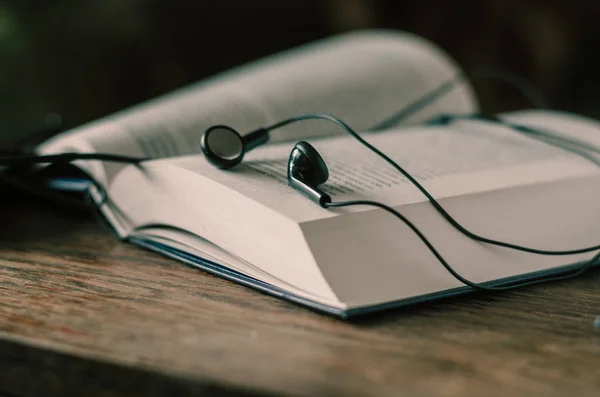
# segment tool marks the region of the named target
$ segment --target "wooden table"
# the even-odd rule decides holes
[[[600,271],[590,272],[586,278],[528,288],[501,294],[476,294],[346,322],[320,315],[118,241],[114,236],[87,215],[51,206],[0,190],[0,396],[118,396],[125,395],[162,396],[258,394],[316,395],[505,396],[559,395],[580,396],[600,396],[600,331],[593,328],[594,318],[600,314]]]

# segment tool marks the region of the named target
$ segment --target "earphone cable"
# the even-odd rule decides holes
[[[111,162],[128,163],[137,164],[148,159],[143,158],[105,153],[86,153],[69,152],[65,153],[42,155],[24,155],[0,158],[0,163],[4,166],[17,166],[30,165],[36,163],[49,163],[53,164],[68,163],[80,160],[94,160]]]
[[[543,277],[529,281],[511,283],[504,286],[487,286],[483,284],[473,282],[464,277],[455,270],[416,225],[414,225],[411,221],[398,211],[391,207],[382,203],[368,200],[354,200],[356,201],[332,202],[323,204],[323,208],[337,208],[353,206],[360,206],[360,205],[377,207],[390,213],[399,219],[413,231],[448,272],[455,278],[466,285],[478,290],[491,291],[504,291],[516,288],[538,284],[543,282],[564,280],[577,277],[592,267],[600,257],[600,252],[596,253],[593,257],[582,265],[573,270],[567,272],[560,275],[554,276]]]
[[[550,130],[544,129],[538,127],[534,128],[526,125],[514,123],[503,119],[499,117],[480,114],[443,114],[435,117],[430,122],[436,125],[444,125],[454,121],[463,120],[472,120],[495,123],[504,126],[513,131],[526,136],[529,138],[541,141],[552,145],[561,149],[570,150],[565,147],[575,148],[574,147],[600,155],[600,147],[590,142],[585,141],[576,138],[563,135]],[[600,165],[595,157],[590,158],[582,155],[580,151],[575,151],[580,156],[585,157],[595,164]]]
[[[297,116],[266,127],[267,130],[272,130],[296,122],[304,120],[317,119],[328,120],[338,125],[364,146],[376,154],[397,170],[415,186],[427,199],[431,204],[441,215],[445,219],[460,232],[473,240],[488,244],[541,255],[556,256],[580,254],[600,250],[600,245],[568,250],[548,250],[532,248],[488,238],[477,234],[467,229],[449,214],[433,196],[428,192],[426,188],[422,185],[402,167],[385,154],[364,139],[343,121],[333,116],[326,114],[304,114],[306,115]]]
[[[458,86],[467,82],[474,82],[480,80],[500,80],[515,88],[524,97],[530,102],[534,108],[543,109],[550,107],[548,101],[545,97],[538,89],[525,79],[513,73],[498,69],[491,68],[476,70],[470,77],[461,73],[445,81],[433,89],[418,98],[384,120],[371,127],[368,131],[380,131],[395,125],[421,110],[425,108],[436,100],[449,93]]]

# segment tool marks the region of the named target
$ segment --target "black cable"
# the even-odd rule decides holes
[[[444,82],[407,105],[392,115],[380,122],[370,128],[369,131],[380,131],[392,127],[412,115],[449,93],[457,86],[463,83],[486,79],[495,79],[503,81],[512,86],[531,102],[534,108],[540,109],[549,108],[549,103],[541,92],[534,86],[526,80],[515,74],[501,70],[493,69],[482,69],[473,73],[470,78],[465,75],[460,73]]]
[[[452,276],[466,285],[478,290],[491,291],[504,291],[516,288],[538,284],[544,282],[564,280],[574,278],[579,276],[593,266],[596,261],[600,258],[600,252],[596,253],[592,259],[586,261],[584,265],[580,266],[573,270],[561,275],[544,277],[543,278],[522,282],[516,282],[510,285],[502,286],[487,286],[483,284],[473,282],[460,275],[445,259],[433,245],[418,228],[412,222],[399,212],[391,207],[379,202],[364,200],[357,200],[353,201],[337,202],[324,203],[322,207],[329,208],[336,208],[363,205],[377,207],[390,213],[398,218],[414,232],[436,258]]]
[[[438,99],[442,96],[448,93],[459,83],[463,81],[464,76],[460,75],[447,81],[419,98],[413,102],[404,107],[398,112],[379,123],[369,129],[371,131],[380,131],[391,127],[429,105],[434,101]]]
[[[526,125],[514,123],[496,116],[480,114],[443,114],[433,118],[429,123],[438,124],[445,124],[462,119],[469,120],[476,120],[498,124],[502,125],[521,134],[527,135],[530,138],[540,140],[546,143],[546,139],[558,142],[553,145],[563,149],[563,144],[581,148],[600,155],[600,147],[588,142],[572,137],[567,136],[537,127],[533,128]]]
[[[50,163],[52,164],[67,163],[80,160],[94,160],[125,163],[137,164],[146,160],[146,158],[100,153],[85,153],[69,152],[71,153],[66,153],[43,155],[26,155],[6,157],[0,157],[0,165],[13,167],[33,164],[38,163]]]
[[[541,255],[556,256],[571,255],[585,253],[600,250],[600,245],[592,246],[578,249],[566,250],[547,250],[532,248],[484,237],[469,230],[452,217],[424,187],[402,167],[395,162],[389,157],[364,139],[343,121],[327,114],[308,114],[300,116],[294,117],[265,128],[271,130],[277,128],[299,121],[313,119],[321,119],[330,121],[341,127],[361,144],[379,156],[398,171],[412,183],[427,199],[431,204],[441,215],[446,220],[460,232],[470,238],[476,241],[488,244]]]

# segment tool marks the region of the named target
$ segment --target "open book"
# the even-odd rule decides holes
[[[226,124],[244,132],[304,113],[328,113],[342,119],[415,175],[462,224],[484,236],[539,248],[564,250],[593,244],[600,226],[600,207],[594,195],[600,191],[600,168],[569,152],[526,138],[500,125],[464,120],[444,127],[420,123],[440,113],[476,113],[478,104],[468,83],[457,84],[448,94],[385,131],[369,132],[370,128],[443,83],[462,74],[457,65],[440,49],[417,36],[399,32],[371,31],[347,34],[314,43],[246,65],[60,135],[40,146],[39,153],[98,152],[157,158],[135,166],[91,161],[75,163],[98,182],[104,194],[93,188],[98,206],[121,238],[246,285],[330,313],[344,316],[453,294],[468,290],[450,275],[407,227],[384,211],[364,206],[326,211],[287,186],[286,165],[294,141],[310,140],[328,163],[331,178],[322,188],[335,200],[374,199],[395,207],[418,225],[461,275],[475,282],[496,282],[560,271],[591,256],[549,257],[520,253],[471,241],[446,223],[418,191],[388,165],[329,122],[303,121],[272,133],[272,143],[249,153],[239,167],[226,171],[215,169],[201,156],[199,143],[203,130],[215,124]],[[513,121],[576,135],[580,139],[600,142],[600,123],[570,115],[539,111],[524,111],[501,115]]]

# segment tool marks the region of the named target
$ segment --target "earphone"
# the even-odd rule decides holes
[[[206,130],[201,138],[201,149],[208,161],[215,166],[222,169],[230,169],[241,163],[247,152],[269,142],[269,132],[293,123],[313,119],[322,119],[335,123],[356,139],[364,146],[381,157],[409,180],[415,187],[421,191],[440,214],[461,233],[474,240],[484,243],[541,255],[569,255],[600,250],[600,245],[572,250],[554,251],[537,249],[491,239],[478,235],[465,228],[448,213],[423,186],[410,175],[407,171],[365,140],[344,122],[336,117],[325,114],[307,114],[284,120],[266,127],[260,128],[243,135],[227,125],[215,125]],[[413,223],[396,210],[382,203],[367,200],[340,202],[334,202],[319,186],[327,181],[329,172],[325,162],[316,149],[306,141],[300,141],[293,147],[288,160],[287,172],[288,184],[297,191],[323,208],[336,208],[357,205],[366,205],[381,208],[401,220],[416,234],[443,266],[457,279],[472,288],[493,291],[500,291],[553,280],[561,280],[578,276],[591,267],[600,256],[600,252],[581,266],[567,273],[556,276],[550,276],[530,281],[491,286],[472,282],[458,274]],[[600,149],[570,138],[480,115],[442,115],[429,122],[436,123],[448,123],[461,118],[469,118],[504,124],[518,132],[573,152],[591,160],[586,151],[600,153]],[[23,166],[39,163],[64,164],[80,160],[97,160],[136,164],[140,164],[150,159],[98,153],[63,153],[63,154],[40,156],[20,156],[0,158],[0,165],[9,166]],[[378,130],[394,124],[419,110],[446,93],[456,84],[463,80],[456,78],[448,81],[402,109],[370,130]]]

